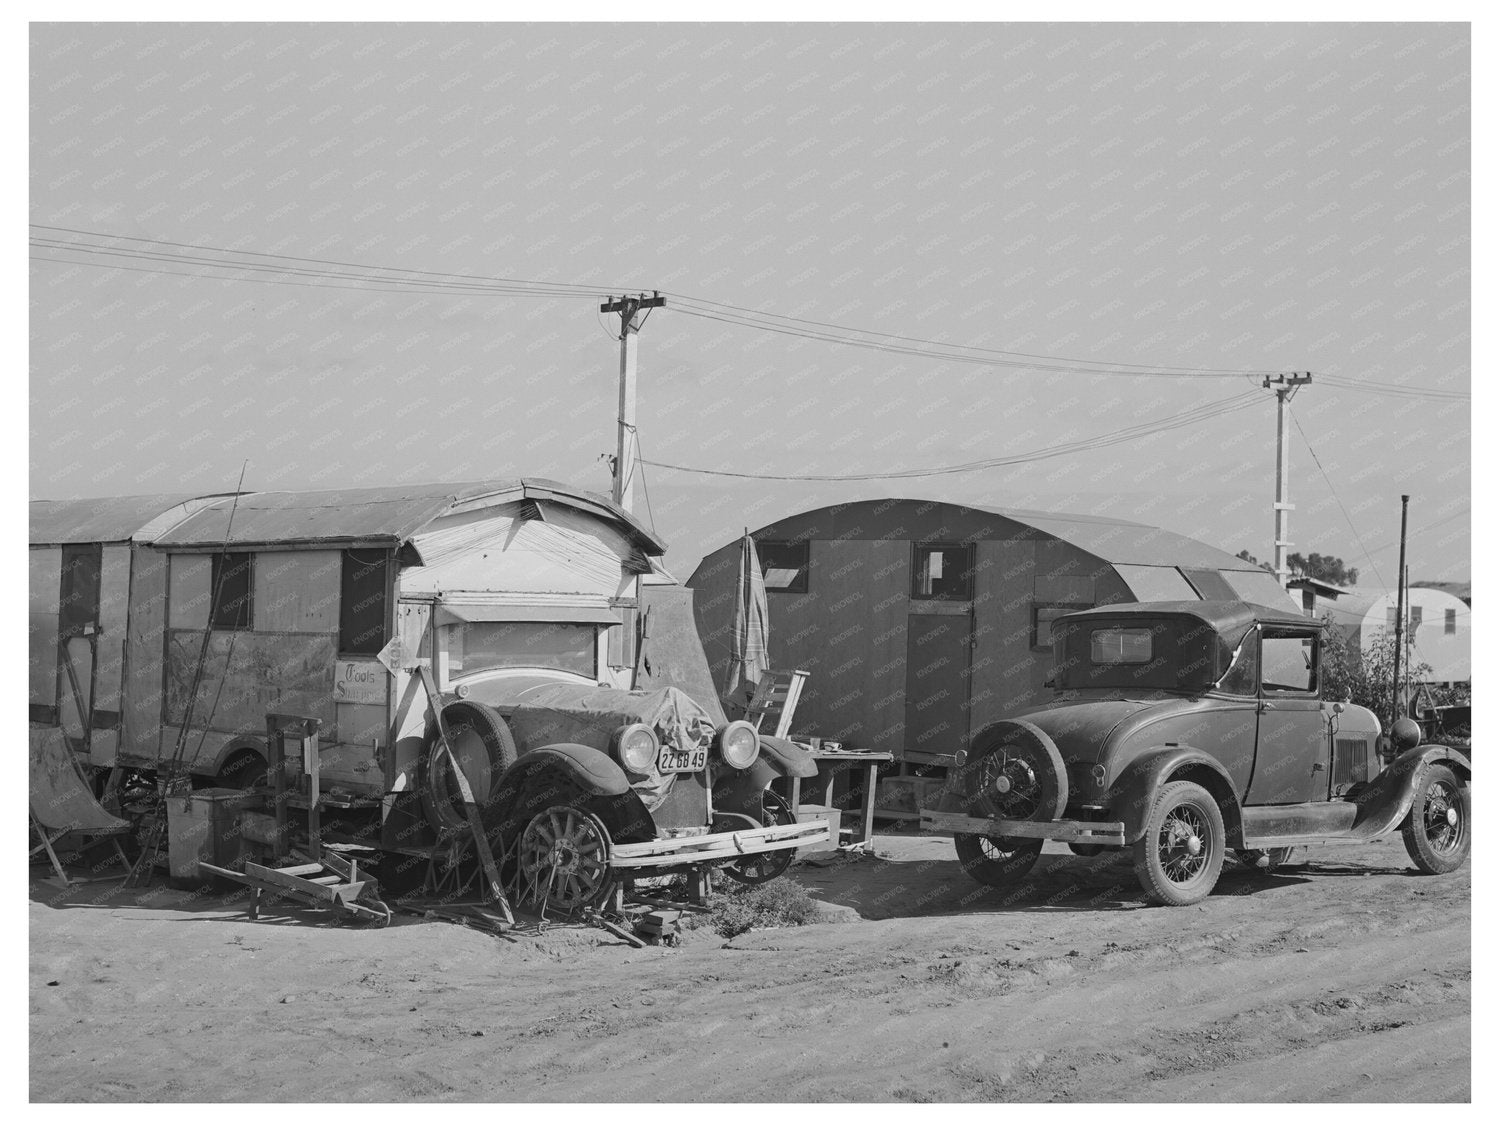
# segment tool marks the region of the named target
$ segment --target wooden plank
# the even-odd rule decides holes
[[[311,901],[333,905],[337,903],[338,896],[334,888],[313,884],[302,878],[284,875],[278,870],[247,862],[246,867],[246,876],[250,879],[265,884],[269,884],[282,890]]]
[[[613,856],[621,858],[638,858],[651,855],[688,853],[696,849],[713,849],[732,835],[742,837],[751,832],[757,833],[759,839],[774,842],[800,838],[801,834],[810,829],[818,829],[818,824],[775,825],[760,829],[747,829],[743,832],[710,834],[696,837],[678,837],[637,843],[615,844],[612,850]]]
[[[612,858],[612,866],[624,869],[662,867],[706,862],[775,850],[792,845],[805,846],[829,840],[826,821],[785,827],[800,829],[794,834],[780,835],[773,839],[741,841],[737,844],[732,840],[716,839],[712,845],[693,850],[686,850],[671,854],[620,855],[618,847]]]
[[[281,552],[257,552],[253,571],[255,628],[259,631],[338,633],[342,568],[342,550],[302,550]]]
[[[168,626],[173,629],[187,629],[200,637],[208,622],[211,593],[211,555],[173,554],[165,557],[169,560]]]

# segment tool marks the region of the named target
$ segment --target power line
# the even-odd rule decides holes
[[[32,223],[33,228],[92,239],[122,240],[175,249],[273,259],[273,263],[227,260],[180,254],[153,254],[148,251],[38,236],[39,249],[193,265],[214,269],[241,269],[315,279],[330,278],[384,285],[405,284],[444,293],[449,291],[519,295],[599,297],[604,290],[575,283],[549,282],[383,266],[125,235]],[[1089,375],[1128,375],[1172,377],[1242,377],[1256,372],[1164,367],[1090,360],[1082,361],[900,336],[763,312],[691,297],[680,298],[698,308],[681,308],[684,314],[785,335],[924,359],[1031,370],[1046,370]],[[212,277],[216,275],[110,264],[106,267],[169,275]],[[101,263],[36,258],[61,264],[97,266]],[[345,270],[378,271],[406,276],[385,277],[366,272],[350,274]],[[335,268],[334,270],[309,270],[306,264]],[[300,266],[278,266],[277,262],[305,263]],[[1053,364],[1034,362],[1047,359],[1063,360]],[[254,278],[232,278],[238,281],[267,280]]]
[[[33,241],[38,249],[170,264],[179,263],[215,270],[242,270],[281,275],[274,278],[226,277],[216,274],[34,256],[32,260],[180,276],[378,292],[599,298],[621,287],[600,287],[571,282],[556,282],[363,264],[339,260],[223,247],[31,223],[33,229],[93,239],[139,243],[147,246],[267,259],[259,262],[174,253],[39,236]],[[1255,378],[1274,373],[1267,370],[1203,368],[1082,359],[947,342],[851,327],[669,292],[684,315],[782,335],[930,361],[963,363],[976,366],[1099,376],[1158,378]],[[1411,400],[1468,401],[1469,392],[1412,387],[1400,384],[1325,374],[1321,380],[1333,388]],[[328,281],[358,281],[362,285],[336,286]]]
[[[383,270],[391,272],[412,273],[436,277],[455,277],[466,280],[526,286],[542,286],[579,291],[582,296],[597,297],[605,292],[604,288],[563,282],[544,282],[501,278],[479,275],[456,274],[402,267],[378,266],[252,250],[239,250],[202,244],[188,243],[38,224],[29,224],[34,228],[82,235],[86,237],[116,239],[229,254],[248,254],[253,256],[349,268]]]
[[[1384,580],[1370,551],[1365,545],[1353,520],[1337,493],[1332,481],[1322,464],[1300,424],[1300,420],[1292,413],[1292,420],[1328,487],[1331,494],[1344,516],[1352,531],[1377,579],[1384,586]]]
[[[769,312],[663,291],[680,302],[685,302],[711,309],[742,313],[750,317],[763,318],[909,343],[1029,359],[1041,359],[1079,364],[1091,364],[1114,368],[1134,368],[1154,373],[1169,372],[1198,375],[1259,376],[1275,373],[1268,370],[1225,369],[1139,364],[1113,361],[1082,359],[993,348],[977,345],[963,345],[856,328]]]
[[[954,465],[854,474],[765,474],[701,468],[654,461],[641,461],[654,467],[691,474],[742,479],[811,482],[839,482],[918,478],[981,471],[988,469],[1031,462],[1103,448],[1219,417],[1244,408],[1259,400],[1260,395],[1249,393],[1202,405],[1159,422],[1142,424],[1089,438],[1014,455]]]

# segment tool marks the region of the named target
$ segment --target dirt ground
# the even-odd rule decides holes
[[[960,873],[947,839],[881,835],[875,855],[798,866],[792,875],[826,906],[826,924],[751,932],[729,940],[696,930],[677,948],[632,949],[596,929],[564,927],[513,944],[461,926],[401,917],[386,930],[279,916],[248,922],[241,905],[160,888],[137,893],[98,883],[66,892],[36,876],[30,906],[30,1095],[33,1101],[1021,1101],[1204,1100],[1469,1101],[1471,1087],[1470,868],[1442,878],[1418,877],[1396,836],[1370,845],[1300,850],[1307,864],[1268,878],[1229,862],[1217,893],[1196,908],[1168,909],[1143,905],[1126,862],[1075,857],[1052,845],[1020,894],[980,888]]]

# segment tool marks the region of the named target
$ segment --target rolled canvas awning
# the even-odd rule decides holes
[[[437,623],[441,625],[459,623],[504,622],[555,622],[617,625],[621,623],[617,612],[607,607],[586,607],[549,604],[440,604],[437,609]]]

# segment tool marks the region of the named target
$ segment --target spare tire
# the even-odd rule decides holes
[[[966,812],[972,816],[1019,820],[1053,821],[1062,817],[1068,798],[1067,774],[1060,754],[1050,737],[1034,724],[1021,720],[1004,720],[988,727],[977,734],[959,772],[958,791]]]
[[[460,700],[446,704],[441,713],[453,754],[468,781],[476,802],[483,808],[492,798],[504,774],[518,760],[515,741],[503,717],[492,708],[477,702]],[[432,827],[441,832],[467,829],[468,822],[460,787],[446,755],[439,753],[439,741],[435,728],[429,735],[420,758],[418,786],[423,811]]]

